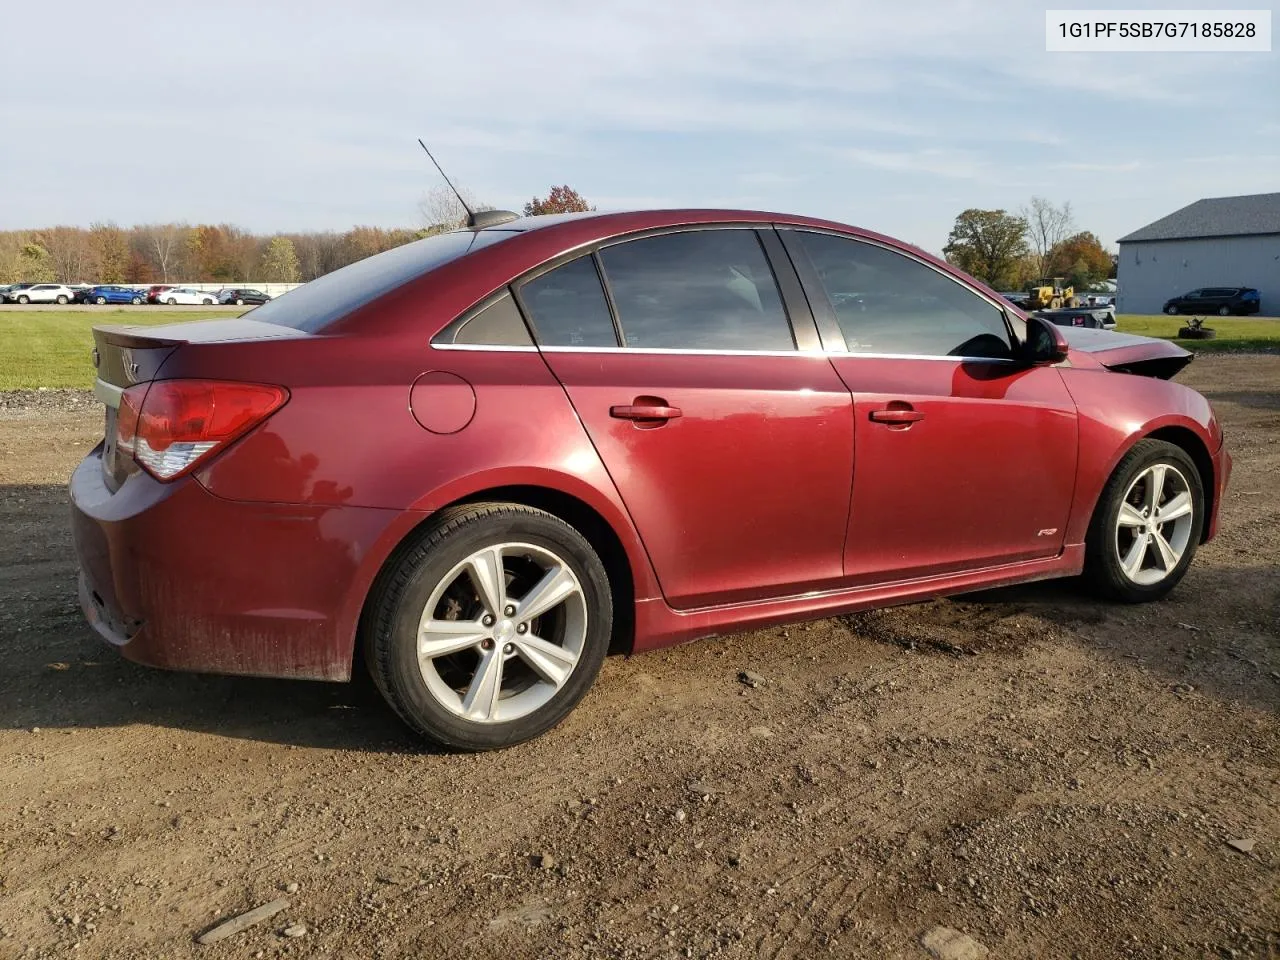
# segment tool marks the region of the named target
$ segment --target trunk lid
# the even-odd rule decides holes
[[[1078,327],[1060,327],[1061,332],[1072,350],[1090,355],[1104,366],[1113,371],[1170,380],[1195,358],[1193,353],[1167,340],[1103,330]]]

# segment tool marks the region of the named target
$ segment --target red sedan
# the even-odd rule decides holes
[[[412,243],[325,276],[240,318],[146,328],[96,327],[97,394],[106,404],[105,437],[70,481],[82,605],[93,626],[131,660],[174,669],[335,680],[349,680],[357,644],[391,706],[418,733],[458,749],[496,748],[541,734],[565,717],[590,687],[610,647],[635,652],[742,629],[1082,572],[1104,596],[1131,602],[1162,598],[1182,579],[1199,544],[1212,536],[1231,462],[1210,403],[1171,378],[1191,357],[1172,343],[1100,331],[1063,329],[1019,313],[990,290],[916,248],[835,222],[755,212],[685,210],[520,218],[489,212],[469,228]]]

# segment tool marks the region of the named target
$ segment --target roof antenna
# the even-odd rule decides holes
[[[518,215],[509,211],[489,210],[476,212],[472,210],[460,192],[450,180],[428,149],[422,139],[418,138],[418,142],[450,189],[455,195],[468,215],[465,223],[466,227],[473,230],[508,222],[518,219]]]

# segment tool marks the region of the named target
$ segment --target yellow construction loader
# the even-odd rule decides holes
[[[1079,301],[1074,295],[1074,290],[1072,286],[1063,287],[1064,277],[1055,277],[1041,279],[1028,289],[1028,308],[1033,310],[1046,309],[1058,309],[1064,307],[1079,307]]]

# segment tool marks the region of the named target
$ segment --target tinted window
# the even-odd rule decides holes
[[[518,309],[509,293],[503,293],[500,297],[478,311],[451,330],[453,336],[444,338],[444,342],[459,344],[499,346],[532,346],[532,341]]]
[[[681,232],[620,243],[603,249],[600,256],[611,289],[626,347],[636,348],[780,351],[795,350],[795,344],[773,275],[755,231],[738,229]]]
[[[1002,311],[959,283],[917,260],[872,244],[831,235],[799,231],[797,235],[814,266],[851,353],[1008,358],[1012,355],[1011,342]]]
[[[254,310],[253,319],[312,332],[320,329],[380,296],[429,271],[474,251],[513,236],[512,232],[486,231],[462,231],[440,234],[394,248],[324,275],[266,303]]]
[[[522,285],[519,293],[526,308],[539,343],[545,346],[614,347],[618,345],[611,314],[593,258],[589,255],[569,262]]]
[[[1203,297],[1222,298],[1227,298],[1235,295],[1238,291],[1234,288],[1210,288],[1203,291]]]

